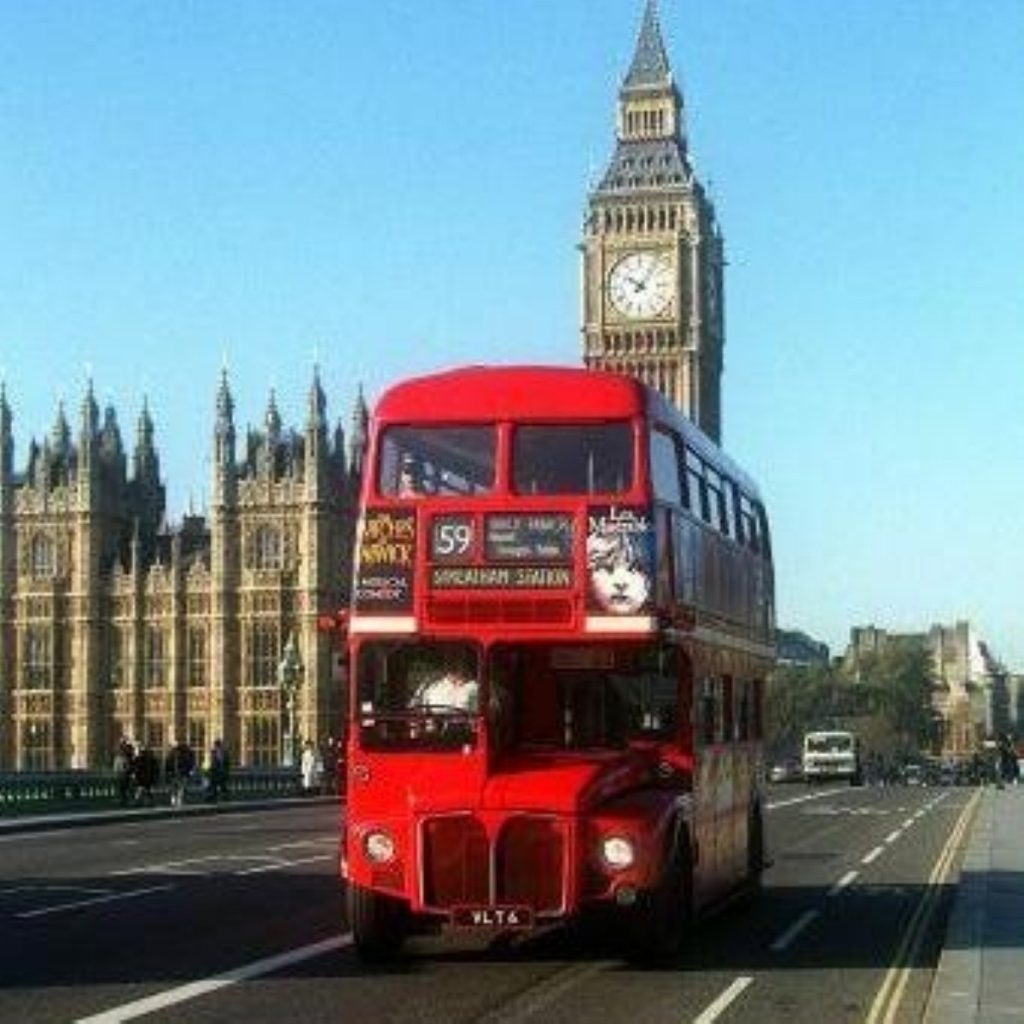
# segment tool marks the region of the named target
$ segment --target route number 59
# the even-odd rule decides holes
[[[473,531],[471,521],[465,517],[442,517],[435,520],[433,526],[432,551],[434,558],[454,560],[460,559],[469,553],[473,542]]]

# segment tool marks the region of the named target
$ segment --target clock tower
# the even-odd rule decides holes
[[[718,443],[721,436],[720,390],[724,341],[723,296],[723,242],[712,204],[695,174],[688,155],[683,97],[672,76],[659,25],[656,0],[647,0],[635,53],[619,92],[615,151],[603,178],[589,197],[582,246],[582,336],[584,365],[633,375],[662,393]]]

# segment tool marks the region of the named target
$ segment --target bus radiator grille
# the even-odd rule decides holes
[[[422,844],[424,893],[423,902],[428,906],[446,909],[462,905],[487,905],[490,901],[489,843],[483,824],[467,814],[429,819],[424,823]]]
[[[531,906],[537,913],[559,913],[564,907],[563,879],[566,843],[563,825],[549,817],[524,815],[512,818],[501,827],[494,852],[494,892],[491,879],[492,848],[484,825],[470,814],[428,818],[422,826],[423,905],[438,909],[449,909],[460,906],[498,904]]]
[[[565,840],[563,827],[557,820],[545,817],[524,816],[511,819],[501,831],[498,844],[496,877],[498,886],[496,900],[497,904],[529,905],[538,913],[554,913],[562,910],[564,902],[563,892]]]

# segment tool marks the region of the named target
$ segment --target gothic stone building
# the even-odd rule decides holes
[[[683,96],[674,81],[664,47],[654,0],[648,0],[634,57],[619,93],[615,152],[605,175],[589,198],[582,245],[582,341],[585,366],[632,374],[661,392],[717,442],[721,436],[721,379],[724,347],[723,242],[712,203],[696,177],[688,153]]]
[[[43,445],[32,442],[25,471],[15,472],[11,409],[0,389],[0,768],[51,769],[110,766],[116,742],[125,736],[160,751],[179,738],[201,751],[223,737],[239,765],[278,764],[282,755],[286,721],[277,669],[290,636],[299,658],[295,737],[322,738],[340,731],[343,705],[338,666],[329,637],[316,630],[317,615],[337,609],[346,599],[355,495],[365,444],[366,410],[360,397],[347,458],[341,426],[329,431],[324,394],[315,373],[303,432],[284,431],[272,394],[262,431],[249,431],[241,458],[237,455],[232,397],[225,374],[216,396],[211,507],[207,517],[189,514],[172,529],[164,524],[165,498],[150,412],[143,407],[129,467],[114,409],[108,407],[102,418],[89,385],[75,437],[62,410]]]

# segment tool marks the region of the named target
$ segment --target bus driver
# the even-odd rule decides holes
[[[479,687],[477,681],[461,668],[453,667],[445,670],[440,676],[421,685],[414,694],[411,703],[412,707],[425,710],[434,709],[463,711],[472,714],[477,713],[479,705]]]

